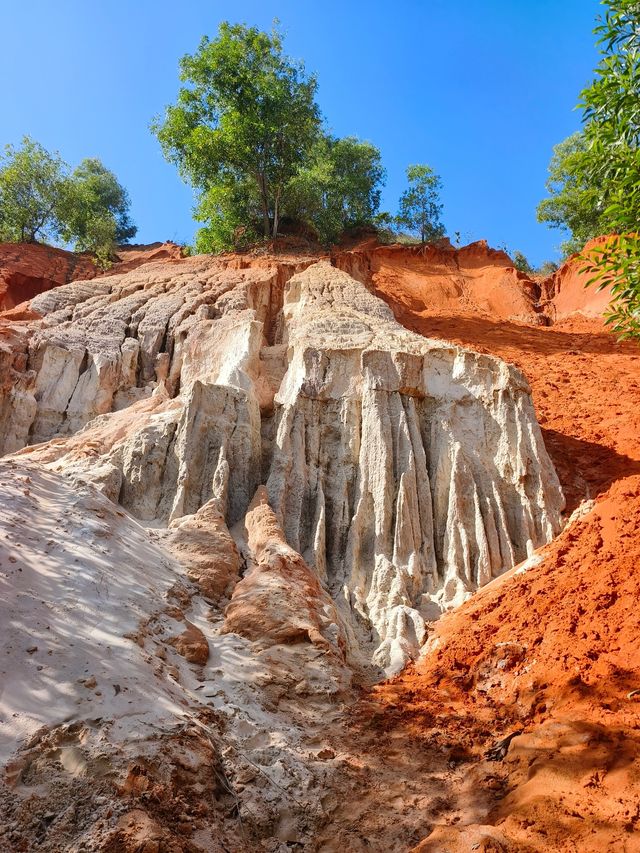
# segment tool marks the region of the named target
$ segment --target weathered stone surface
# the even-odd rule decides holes
[[[236,586],[230,603],[225,612],[224,632],[238,634],[251,640],[270,643],[284,643],[309,642],[329,651],[343,656],[346,642],[341,621],[333,601],[321,585],[318,578],[295,550],[288,545],[278,521],[269,504],[265,486],[260,486],[245,517],[248,552],[252,558],[252,566],[246,575]]]
[[[239,578],[241,561],[237,547],[227,528],[224,518],[219,508],[219,500],[213,497],[193,515],[183,517],[172,523],[164,538],[164,545],[174,557],[186,566],[189,577],[196,582],[203,596],[218,601],[232,592]]]
[[[271,502],[282,521],[288,542],[317,568],[366,648],[371,635],[374,659],[386,667],[397,668],[422,644],[426,621],[516,563],[559,531],[563,498],[537,425],[527,382],[519,371],[499,360],[414,335],[395,323],[389,309],[350,277],[323,262],[294,277],[288,284],[283,310],[284,337],[288,345],[288,370],[276,397],[275,439],[267,485]]]
[[[289,267],[263,261],[246,270],[203,256],[165,265],[153,263],[131,273],[57,288],[31,300],[43,320],[10,339],[5,356],[14,366],[0,418],[9,450],[28,442],[52,440],[28,451],[31,458],[87,479],[145,523],[165,527],[213,505],[228,529],[242,523],[256,489],[262,483],[289,548],[309,567],[340,610],[352,661],[372,661],[392,672],[417,653],[425,638],[427,622],[552,538],[559,531],[563,498],[536,422],[528,385],[519,370],[495,358],[410,333],[395,321],[389,308],[356,280],[327,263],[299,260]],[[209,594],[228,594],[237,574],[227,558],[209,573]]]

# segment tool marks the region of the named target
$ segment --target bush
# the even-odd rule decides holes
[[[25,136],[21,149],[8,145],[0,162],[0,239],[11,242],[58,241],[73,245],[75,250],[92,252],[100,266],[108,265],[115,245],[133,237],[137,230],[130,220],[128,195],[115,176],[97,158],[85,159],[71,174],[67,165],[58,154],[50,154],[38,143]]]

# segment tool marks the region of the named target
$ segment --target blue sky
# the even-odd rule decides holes
[[[214,35],[222,19],[268,28],[277,16],[286,35],[285,50],[319,75],[319,103],[329,127],[338,135],[355,134],[380,146],[388,175],[382,206],[394,213],[408,163],[428,162],[443,178],[444,221],[450,233],[460,230],[465,242],[486,237],[492,245],[522,250],[535,264],[553,256],[562,236],[535,222],[535,205],[542,196],[551,147],[580,126],[580,115],[574,109],[580,89],[590,80],[597,57],[592,29],[600,7],[596,0],[413,0],[380,1],[230,0],[54,0],[0,0],[2,26],[0,144],[17,141],[27,133],[74,164],[85,156],[99,156],[129,189],[140,242],[169,239],[189,242],[193,234],[191,190],[182,184],[174,168],[164,162],[157,143],[148,130],[149,121],[176,97],[178,57],[195,50],[202,34]]]

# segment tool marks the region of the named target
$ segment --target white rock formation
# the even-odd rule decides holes
[[[285,282],[295,269],[264,265],[240,271],[205,257],[148,266],[129,274],[61,287],[33,299],[30,307],[44,316],[32,330],[26,362],[24,333],[15,347],[16,378],[4,401],[0,417],[6,448],[52,439],[29,454],[62,472],[81,474],[145,523],[160,527],[194,513],[212,499],[230,527],[242,521],[258,485],[263,482],[290,546],[301,554],[339,606],[348,631],[351,659],[372,661],[392,672],[417,653],[426,636],[426,622],[549,541],[559,531],[563,498],[536,421],[527,382],[517,369],[495,358],[410,333],[395,321],[388,307],[354,279],[325,262],[314,263]]]
[[[214,850],[222,831],[227,849],[261,849],[260,839],[311,844],[330,807],[322,794],[336,765],[329,727],[349,693],[352,676],[394,672],[421,650],[431,620],[550,540],[559,531],[563,498],[536,421],[526,380],[515,368],[491,357],[409,333],[365,286],[323,261],[199,257],[141,267],[133,272],[59,287],[30,301],[40,320],[0,324],[0,447],[7,456],[0,464],[0,613],[5,655],[0,668],[0,759],[11,790],[0,789],[0,844],[13,849],[143,849],[181,849],[174,818],[158,823],[148,802],[169,818],[194,804],[189,850]],[[93,817],[64,818],[39,835],[51,814],[71,814],[82,800]],[[14,816],[25,809],[39,815],[20,836]],[[238,839],[237,812],[251,837]],[[149,789],[161,800],[134,799]]]
[[[387,306],[347,275],[323,262],[292,278],[285,293],[283,338],[288,345],[288,369],[276,397],[275,441],[267,483],[271,501],[282,520],[287,539],[316,569],[346,613],[362,647],[374,647],[374,661],[395,671],[417,650],[425,638],[425,621],[440,609],[460,603],[468,594],[520,560],[558,533],[563,502],[557,478],[542,442],[526,381],[518,370],[500,360],[414,335],[397,324]]]

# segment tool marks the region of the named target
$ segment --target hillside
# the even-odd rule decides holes
[[[129,259],[106,275],[55,286],[55,271],[38,273],[49,285],[20,292],[24,303],[0,316],[0,384],[2,624],[8,626],[0,696],[0,744],[5,765],[0,842],[9,850],[200,851],[231,850],[572,850],[633,849],[638,763],[633,691],[640,685],[634,654],[638,510],[640,506],[640,348],[614,343],[590,303],[567,301],[566,270],[542,285],[515,271],[508,257],[479,243],[460,249],[359,246],[327,256],[290,251],[180,258],[170,252]],[[487,763],[484,752],[517,731],[502,761]]]

